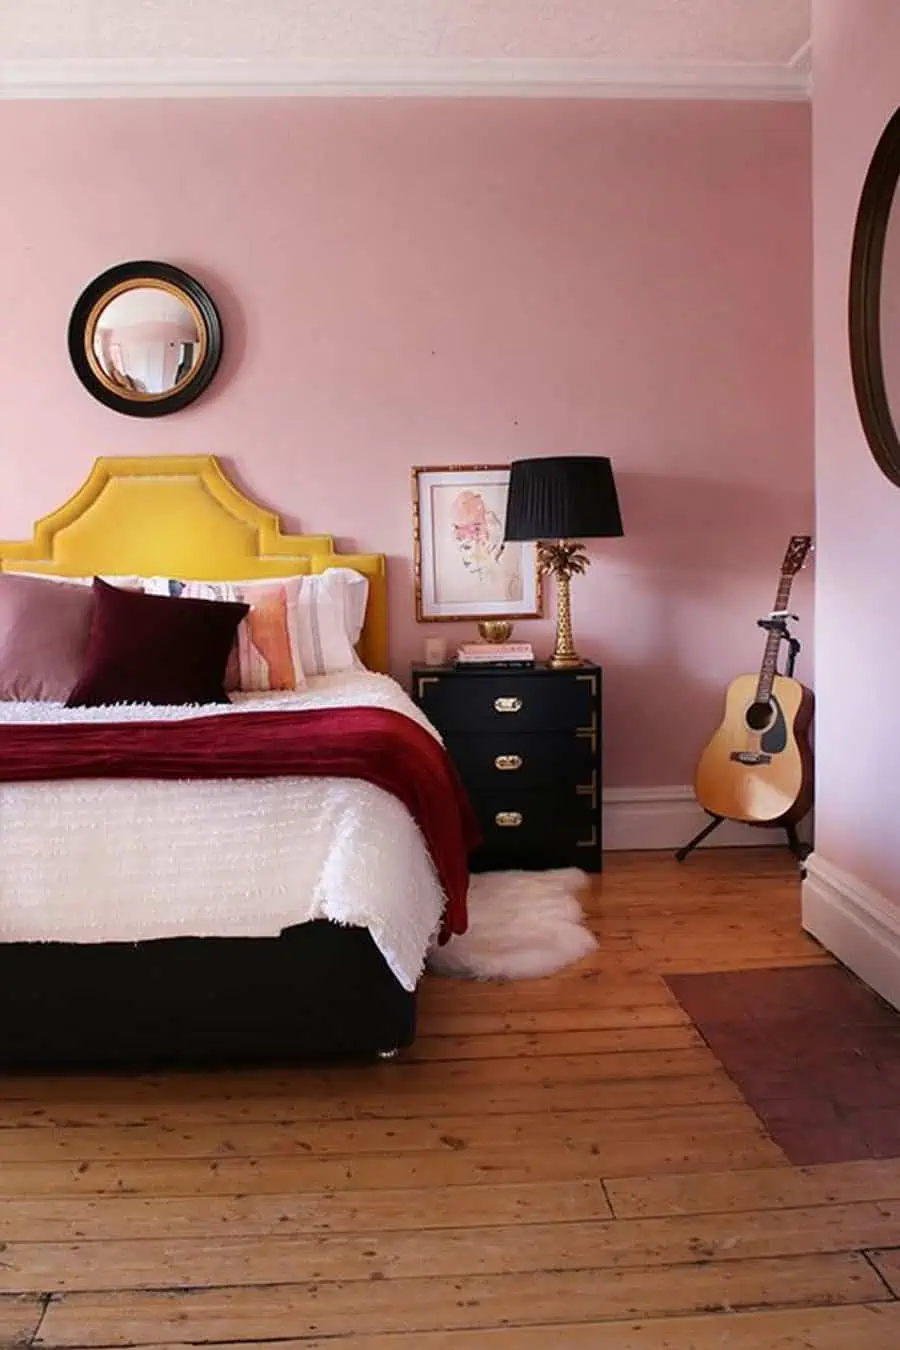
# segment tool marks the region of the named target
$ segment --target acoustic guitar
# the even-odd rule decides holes
[[[813,786],[812,757],[807,734],[813,711],[813,694],[796,679],[775,672],[781,638],[776,626],[769,628],[759,675],[740,675],[728,686],[723,721],[701,756],[695,775],[696,800],[712,815],[749,823],[790,825],[803,817],[812,805]],[[794,577],[803,565],[812,545],[810,536],[792,536],[784,558],[772,616],[786,615]]]

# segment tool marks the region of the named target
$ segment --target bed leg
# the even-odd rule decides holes
[[[398,1058],[400,1052],[398,1046],[377,1051],[377,1056],[379,1060],[390,1061]]]

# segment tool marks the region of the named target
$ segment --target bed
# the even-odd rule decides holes
[[[448,867],[458,892],[467,861],[455,835],[435,848],[434,819],[447,817],[446,804],[431,805],[431,829],[416,804],[351,768],[308,778],[301,756],[270,772],[251,738],[258,727],[293,733],[298,713],[329,742],[347,719],[402,732],[404,754],[423,760],[423,793],[447,760],[436,731],[388,675],[385,563],[381,555],[338,554],[330,537],[287,535],[275,515],[250,500],[230,481],[215,457],[100,458],[76,496],[38,523],[30,541],[0,543],[0,571],[63,578],[102,576],[178,577],[207,582],[320,575],[340,566],[368,578],[368,598],[354,668],[310,678],[304,691],[237,695],[220,708],[84,709],[0,702],[0,740],[9,766],[19,737],[103,736],[175,738],[181,746],[197,735],[243,754],[201,782],[174,770],[132,778],[127,765],[58,780],[0,781],[0,1066],[125,1065],[396,1054],[415,1036],[416,987],[429,942],[447,921]]]

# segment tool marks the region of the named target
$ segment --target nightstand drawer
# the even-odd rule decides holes
[[[451,733],[445,737],[446,747],[470,792],[534,789],[572,791],[577,784],[591,784],[597,758],[591,738],[571,731],[540,733],[505,732],[498,729],[477,736]]]
[[[483,830],[502,830],[507,840],[535,837],[578,837],[588,829],[595,812],[591,796],[572,793],[563,796],[557,793],[530,792],[522,789],[516,790],[484,792],[473,803]]]
[[[589,796],[521,792],[485,793],[474,801],[483,839],[475,860],[486,859],[489,866],[498,858],[504,858],[506,866],[550,866],[579,865],[590,867],[594,852],[599,848],[599,815]]]
[[[511,671],[502,675],[467,673],[464,679],[452,676],[418,677],[417,698],[427,715],[442,733],[457,730],[467,732],[499,731],[512,732],[572,730],[594,725],[598,676],[593,673],[563,672],[551,679]]]

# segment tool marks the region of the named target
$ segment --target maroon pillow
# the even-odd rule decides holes
[[[0,575],[0,700],[64,701],[78,678],[87,650],[94,598],[89,587],[40,579],[8,573]]]
[[[86,660],[78,681],[67,700],[67,706],[95,706],[121,703],[176,704],[228,703],[224,682],[227,662],[239,623],[249,612],[248,604],[145,594],[119,589],[95,578],[93,582],[94,607]]]

